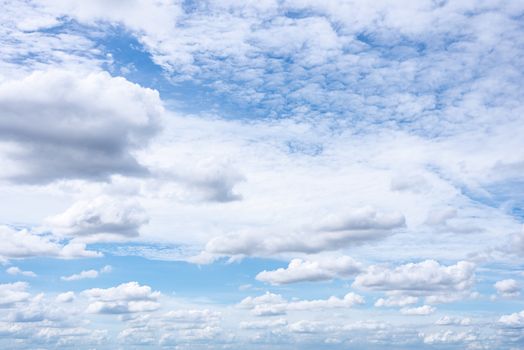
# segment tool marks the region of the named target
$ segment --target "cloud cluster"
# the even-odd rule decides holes
[[[353,287],[367,290],[386,291],[391,295],[425,296],[428,303],[453,301],[468,295],[475,281],[475,264],[465,261],[461,261],[454,265],[444,266],[433,260],[427,260],[419,263],[410,263],[396,267],[391,269],[385,266],[377,265],[369,266],[366,271],[356,276]]]
[[[157,301],[160,296],[160,292],[153,292],[149,286],[142,286],[136,282],[128,282],[117,286],[105,289],[97,288],[89,289],[82,292],[82,294],[90,299],[90,303],[87,309],[87,313],[104,314],[122,314],[157,310],[161,306]]]
[[[19,302],[23,302],[27,300],[31,295],[27,292],[28,284],[24,282],[16,282],[14,283],[0,284],[0,307],[10,307],[14,305]]]
[[[356,305],[363,304],[365,302],[363,297],[357,294],[351,292],[346,294],[343,298],[332,296],[327,299],[311,300],[297,300],[289,301],[285,299],[280,295],[267,292],[265,294],[257,297],[247,297],[241,301],[237,306],[241,308],[250,309],[253,315],[258,316],[272,316],[283,315],[290,311],[305,311],[319,309],[344,308],[350,308]]]

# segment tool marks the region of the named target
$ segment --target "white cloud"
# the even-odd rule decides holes
[[[424,306],[409,308],[402,308],[400,311],[403,315],[418,316],[428,315],[434,313],[436,310],[436,308],[428,305],[422,305]]]
[[[146,0],[134,1],[125,5],[118,1],[108,1],[98,0],[87,2],[74,0],[70,1],[57,0],[47,1],[35,1],[57,16],[67,15],[80,21],[91,24],[104,21],[112,23],[120,23],[134,30],[150,35],[165,35],[174,29],[177,15],[181,14],[181,9],[178,4],[172,1],[166,0],[151,2]]]
[[[208,309],[195,309],[193,310],[177,310],[168,312],[162,316],[167,322],[201,324],[216,321],[220,318],[220,313],[215,312]]]
[[[363,297],[357,294],[351,292],[346,294],[342,299],[334,296],[329,297],[328,299],[308,300],[295,300],[289,301],[285,299],[280,295],[267,292],[264,295],[256,297],[247,297],[241,301],[237,306],[241,308],[250,309],[253,315],[258,316],[270,316],[283,315],[290,311],[299,311],[320,310],[336,308],[350,308],[356,305],[363,304],[365,302]]]
[[[522,312],[518,312],[506,315],[503,315],[499,318],[498,322],[503,325],[508,327],[519,328],[524,328],[524,311],[520,311]]]
[[[295,259],[291,260],[287,268],[282,268],[272,271],[263,271],[257,274],[256,279],[268,283],[276,285],[293,283],[307,281],[315,281],[330,280],[336,278],[346,278],[359,272],[362,267],[360,263],[347,256],[343,256],[338,258],[326,259],[319,261],[307,261],[300,259]]]
[[[157,120],[163,108],[156,91],[145,89],[120,77],[114,78],[107,73],[92,73],[88,75],[58,70],[52,70],[44,72],[35,72],[23,79],[0,82],[0,106],[4,112],[0,117],[0,133],[4,144],[8,144],[10,148],[5,155],[12,163],[13,168],[4,170],[1,176],[19,183],[45,183],[61,179],[72,179],[79,178],[97,180],[106,180],[113,174],[120,174],[141,176],[147,174],[147,170],[136,161],[130,151],[144,146],[157,129]],[[51,128],[38,128],[41,123],[54,126]]]
[[[124,196],[138,195],[152,222],[127,216],[129,207],[90,209],[90,203],[62,214],[52,233],[0,228],[0,261],[38,256],[66,258],[99,256],[85,247],[102,232],[122,240],[143,239],[164,259],[184,258],[206,247],[198,262],[209,262],[222,256],[263,256],[291,262],[287,268],[260,272],[258,279],[272,283],[345,278],[345,266],[333,266],[309,253],[348,254],[362,262],[377,264],[358,275],[355,287],[386,293],[375,305],[425,311],[413,304],[458,300],[470,295],[475,283],[474,267],[465,261],[449,266],[434,262],[473,259],[481,265],[501,261],[509,265],[518,263],[518,256],[497,251],[506,234],[521,230],[520,199],[523,142],[522,105],[522,6],[521,2],[425,1],[213,1],[200,2],[146,1],[50,1],[10,1],[0,15],[0,111],[0,175],[13,183],[0,183],[0,196],[3,200],[0,222],[17,223],[38,222],[55,212],[50,203],[107,195],[117,202]],[[219,325],[227,328],[237,347],[283,347],[295,343],[298,348],[318,348],[324,341],[337,349],[370,343],[395,347],[422,347],[416,335],[423,324],[404,324],[385,310],[372,311],[394,325],[354,323],[351,318],[367,318],[369,310],[337,311],[359,300],[355,297],[311,300],[293,300],[293,286],[286,286],[286,298],[270,296],[250,308],[264,315],[290,313],[290,320],[266,324],[270,328],[236,332],[242,314],[220,307],[230,319]],[[200,311],[176,306],[171,324],[160,320],[159,312],[147,312],[147,321],[139,311],[158,309],[160,297],[105,297],[89,299],[91,313],[123,313],[126,330],[119,333],[118,342],[197,349],[207,343],[226,348],[232,346],[221,338],[219,326],[202,321],[215,312]],[[99,315],[85,315],[85,294],[78,294],[78,304],[67,304],[71,322],[55,323],[37,303],[0,317],[0,332],[5,342],[33,348],[52,347],[96,348],[103,344],[112,345],[117,329],[96,331]],[[459,321],[441,320],[447,331],[420,335],[425,344],[450,343],[449,348],[519,348],[521,317],[519,313],[501,317],[508,325],[478,329],[482,336],[455,331]],[[120,74],[161,88],[173,109],[210,112],[213,116],[165,114],[166,129],[156,135],[162,105],[157,93],[113,76]],[[144,55],[166,69],[152,77],[149,68],[136,63],[136,75],[118,67]],[[514,234],[507,252],[524,253],[524,235]],[[121,41],[140,56],[118,58]],[[512,282],[499,284],[500,295],[517,293]],[[158,241],[177,248],[163,250]],[[492,325],[492,312],[482,324]],[[512,327],[518,330],[510,336],[505,331]],[[125,181],[131,190],[120,187]]]
[[[425,344],[435,344],[458,343],[469,342],[477,340],[477,336],[470,332],[456,332],[449,330],[445,331],[426,334],[421,334],[422,337]]]
[[[153,292],[149,286],[142,286],[136,282],[128,282],[117,286],[105,289],[97,288],[89,289],[82,292],[83,295],[88,297],[91,301],[87,309],[87,313],[108,314],[122,314],[129,313],[153,311],[158,309],[160,305],[157,301],[160,296],[160,292]]]
[[[385,299],[384,298],[380,298],[375,302],[374,306],[377,307],[402,307],[418,303],[419,299],[418,297],[410,296],[404,296],[400,295],[402,296],[391,296]]]
[[[74,301],[76,297],[74,292],[70,291],[62,293],[60,293],[55,299],[57,302],[62,303],[69,303]]]
[[[473,321],[469,318],[461,318],[457,317],[443,316],[435,322],[436,325],[449,326],[449,325],[470,326],[472,322]]]
[[[16,282],[14,283],[0,284],[0,307],[13,307],[16,303],[21,302],[27,301],[31,295],[27,292],[28,284],[24,282]]]
[[[81,273],[71,275],[69,276],[63,276],[62,275],[61,280],[68,281],[75,281],[85,279],[93,279],[98,277],[100,273],[108,273],[112,271],[112,267],[110,265],[106,265],[98,271],[96,270],[86,270],[79,272]]]
[[[504,279],[506,280],[497,281],[494,285],[495,289],[496,289],[498,294],[504,297],[515,297],[520,295],[520,291],[521,289],[517,281],[513,279]]]
[[[7,268],[6,272],[11,275],[20,275],[30,277],[36,277],[36,275],[34,272],[30,271],[24,271],[17,267],[14,266]]]
[[[411,263],[399,266],[393,269],[379,265],[373,265],[367,268],[365,272],[357,275],[353,284],[354,287],[369,290],[387,291],[391,294],[421,296],[426,296],[426,302],[432,303],[439,302],[447,302],[459,299],[469,294],[469,290],[473,286],[475,279],[474,273],[475,269],[475,264],[465,261],[461,261],[454,265],[444,266],[433,260],[427,260],[419,263]]]
[[[138,236],[140,227],[149,221],[148,217],[145,211],[136,201],[125,199],[111,198],[107,196],[99,196],[91,200],[76,202],[64,212],[58,215],[50,217],[45,220],[45,224],[58,234],[80,237],[87,236],[108,237],[133,237]]]
[[[70,242],[64,245],[60,244],[54,237],[47,235],[40,235],[26,229],[18,231],[6,226],[0,226],[0,256],[9,259],[25,258],[39,256],[43,256],[65,258],[92,257],[98,257],[102,255],[98,252],[86,250],[85,244]]]

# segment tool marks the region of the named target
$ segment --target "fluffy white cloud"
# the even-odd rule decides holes
[[[142,286],[136,282],[128,282],[115,287],[105,289],[97,288],[89,289],[82,292],[83,295],[88,297],[91,301],[87,309],[87,313],[110,314],[120,314],[153,311],[158,309],[160,305],[157,301],[160,296],[160,292],[152,291],[150,286]]]
[[[297,311],[320,310],[335,308],[350,308],[359,304],[364,304],[364,298],[357,294],[351,292],[346,294],[342,299],[334,296],[329,297],[328,299],[310,300],[297,300],[289,301],[285,299],[280,295],[267,292],[264,295],[256,297],[247,297],[241,301],[237,306],[241,308],[250,309],[253,315],[258,316],[270,316],[283,315],[290,311]]]
[[[6,269],[6,272],[11,275],[20,275],[30,277],[36,277],[36,275],[34,272],[30,271],[24,271],[17,267],[13,266]]]
[[[182,310],[170,311],[163,315],[163,319],[169,322],[181,323],[200,324],[208,323],[213,321],[217,321],[220,317],[220,313],[206,309],[199,310],[198,308],[193,310]]]
[[[504,297],[515,297],[520,295],[520,291],[521,289],[517,281],[513,279],[504,279],[506,280],[497,281],[494,285],[495,289],[496,289],[498,294]]]
[[[31,294],[27,292],[28,284],[24,282],[16,282],[14,283],[0,284],[0,307],[10,307],[14,306],[17,302],[23,302],[28,300]]]
[[[10,147],[3,153],[11,162],[12,168],[3,169],[2,176],[16,182],[35,183],[45,183],[60,179],[83,179],[106,180],[111,174],[140,175],[147,175],[147,170],[137,162],[132,154],[133,150],[144,146],[157,129],[157,120],[163,108],[157,92],[149,89],[145,89],[120,77],[113,78],[107,73],[94,73],[87,75],[67,71],[51,70],[44,72],[35,72],[21,80],[9,80],[0,83],[0,107],[3,112],[0,116],[0,132],[2,143]],[[52,125],[52,128],[41,128],[41,124]]]
[[[276,285],[308,281],[313,281],[330,280],[336,278],[346,278],[359,272],[362,267],[360,263],[347,256],[317,261],[307,261],[300,259],[295,259],[291,260],[287,268],[282,268],[272,271],[263,271],[256,275],[257,280]]]
[[[69,292],[60,293],[55,299],[57,302],[64,303],[69,303],[75,300],[75,293],[71,291],[67,291]]]
[[[100,196],[91,200],[85,201],[80,201],[75,203],[63,213],[50,217],[45,220],[45,224],[58,234],[80,237],[84,236],[113,237],[133,237],[138,236],[140,227],[149,221],[148,217],[144,209],[135,201],[127,199],[112,198],[107,196]]]
[[[427,260],[419,263],[411,263],[399,266],[392,269],[385,266],[375,265],[368,267],[365,272],[358,275],[355,279],[353,286],[359,288],[370,290],[374,290],[387,291],[391,294],[422,296],[426,296],[426,303],[453,301],[467,294],[474,283],[475,279],[475,264],[465,261],[461,261],[454,265],[444,266],[433,260]]]
[[[403,307],[409,305],[415,304],[419,301],[419,297],[409,296],[404,296],[400,295],[402,296],[391,296],[387,298],[380,298],[375,302],[374,306],[377,307]]]
[[[506,315],[502,315],[499,319],[498,322],[503,325],[508,327],[517,328],[524,328],[524,311],[520,311],[522,312],[518,312]]]
[[[98,257],[102,255],[98,252],[86,250],[85,244],[80,243],[70,242],[65,245],[60,244],[53,236],[37,234],[28,230],[16,230],[6,226],[0,226],[0,256],[7,259],[25,258],[39,256],[44,256],[64,258],[93,257]]]

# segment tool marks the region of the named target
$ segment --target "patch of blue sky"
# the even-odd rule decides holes
[[[210,86],[217,81],[210,80],[198,80],[178,79],[177,74],[168,76],[164,69],[154,62],[150,54],[133,34],[120,27],[114,27],[103,36],[96,38],[98,47],[102,49],[105,54],[110,54],[112,59],[111,63],[105,63],[104,68],[116,76],[122,76],[134,83],[159,91],[161,97],[169,108],[182,113],[201,114],[216,114],[231,118],[242,118],[253,114],[251,110],[229,99],[223,94],[218,93]]]
[[[509,181],[501,182],[484,186],[481,191],[475,191],[465,186],[461,188],[462,194],[474,201],[490,207],[501,209],[508,214],[513,216],[516,219],[524,223],[524,181],[518,180],[511,180]]]

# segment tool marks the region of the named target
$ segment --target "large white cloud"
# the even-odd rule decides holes
[[[7,226],[0,226],[0,257],[7,259],[12,259],[42,256],[65,258],[92,257],[98,257],[102,255],[98,252],[86,250],[86,244],[75,242],[70,242],[63,244],[54,237],[49,235],[39,234],[26,229],[22,230],[16,230]]]
[[[112,198],[108,196],[100,196],[90,200],[79,201],[75,203],[63,213],[50,217],[45,220],[45,224],[49,226],[54,233],[79,237],[86,236],[110,236],[133,237],[138,236],[140,227],[148,222],[148,217],[145,211],[138,202],[124,198]]]
[[[160,296],[160,292],[152,291],[150,286],[145,285],[143,286],[136,282],[128,282],[117,286],[105,289],[99,288],[88,289],[81,293],[90,299],[90,303],[87,309],[87,313],[106,314],[124,314],[128,313],[152,311],[156,310],[161,306],[157,301]]]
[[[410,263],[396,267],[392,269],[385,266],[377,265],[370,266],[362,273],[357,275],[353,284],[354,287],[369,290],[386,291],[391,295],[401,295],[426,296],[426,302],[443,302],[456,300],[469,295],[474,284],[475,280],[475,264],[465,261],[461,261],[453,265],[448,266],[442,265],[433,260],[427,260],[419,263]]]
[[[111,174],[138,176],[147,174],[147,170],[137,162],[132,151],[144,146],[157,129],[157,123],[162,107],[157,91],[143,88],[120,77],[115,78],[104,72],[86,74],[55,70],[42,72],[35,72],[24,78],[17,80],[8,80],[0,83],[0,134],[9,147],[4,153],[12,163],[12,168],[3,170],[2,176],[16,182],[31,183],[44,183],[60,179],[73,179],[77,178],[101,180],[107,180]]]
[[[263,271],[257,274],[256,279],[268,283],[277,285],[307,281],[315,281],[330,280],[336,278],[346,278],[359,272],[362,267],[360,263],[347,256],[341,256],[343,257],[325,259],[318,261],[305,261],[301,259],[295,259],[291,260],[287,268],[282,268],[272,271]]]

